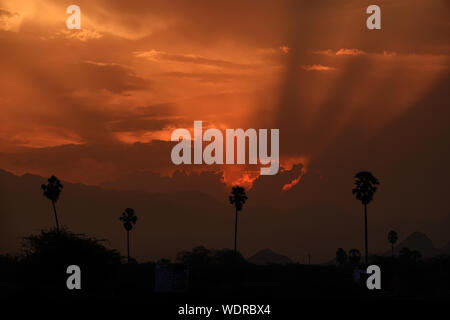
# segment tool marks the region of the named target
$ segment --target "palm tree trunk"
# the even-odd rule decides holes
[[[234,249],[236,255],[237,252],[237,231],[238,215],[238,211],[236,208],[235,215],[235,230],[234,245]]]
[[[394,243],[390,244],[392,245],[392,258],[394,258]]]
[[[129,238],[129,230],[127,230],[127,260],[129,264],[130,262],[130,253]]]
[[[56,228],[58,232],[59,230],[59,225],[56,209],[55,203],[53,200],[52,203],[55,218],[56,224]]]
[[[365,230],[365,262],[366,268],[368,265],[368,235],[367,218],[367,204],[364,204],[364,212]]]

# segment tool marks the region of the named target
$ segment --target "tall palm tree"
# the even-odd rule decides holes
[[[352,192],[355,196],[357,200],[361,201],[364,207],[364,213],[365,235],[365,261],[366,267],[368,264],[368,239],[367,216],[367,205],[373,200],[373,196],[377,189],[376,185],[379,185],[379,181],[370,172],[366,171],[361,171],[354,176],[355,180],[355,186],[352,190]]]
[[[48,184],[43,184],[42,183],[41,188],[43,191],[43,195],[47,198],[52,202],[53,209],[56,223],[56,228],[58,232],[59,230],[59,225],[56,208],[56,203],[59,198],[60,194],[62,190],[63,186],[58,178],[53,175],[48,179]]]
[[[235,209],[235,229],[234,246],[234,250],[236,254],[237,252],[237,232],[238,216],[238,212],[242,210],[243,206],[248,198],[247,197],[244,188],[239,186],[235,186],[233,187],[232,188],[231,194],[229,197],[230,204],[234,205]]]
[[[127,258],[128,264],[130,261],[130,254],[129,237],[129,233],[132,229],[137,220],[134,209],[130,208],[126,208],[119,220],[122,221],[127,233]]]
[[[398,239],[398,235],[396,231],[392,230],[388,232],[388,240],[391,244],[392,250],[392,258],[394,258],[394,245],[397,241]]]

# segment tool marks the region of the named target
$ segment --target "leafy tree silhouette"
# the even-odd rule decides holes
[[[244,188],[239,186],[236,186],[232,187],[231,195],[229,197],[230,204],[234,205],[235,207],[235,227],[234,248],[234,252],[237,253],[237,234],[238,216],[238,212],[242,210],[243,206],[248,198],[247,197]]]
[[[422,255],[420,251],[416,250],[411,250],[407,247],[404,247],[400,250],[399,254],[399,258],[403,261],[408,262],[412,262],[417,263],[422,257]]]
[[[42,183],[41,188],[43,191],[43,195],[47,198],[52,202],[53,209],[56,223],[56,228],[57,232],[59,229],[59,225],[56,208],[56,203],[58,200],[63,187],[63,186],[60,181],[56,176],[52,175],[48,180],[48,184],[43,184]]]
[[[394,245],[397,241],[398,239],[398,235],[396,231],[392,230],[388,232],[388,240],[391,244],[392,252],[392,258],[394,258]]]
[[[338,248],[338,250],[336,252],[336,261],[340,264],[338,265],[342,265],[346,263],[348,258],[346,251],[342,248]]]
[[[221,250],[217,250],[214,252],[213,261],[216,264],[223,266],[233,266],[246,264],[247,262],[243,256],[238,252],[236,253],[229,249],[223,249]]]
[[[350,263],[355,266],[359,265],[359,263],[361,259],[361,254],[359,250],[355,249],[351,249],[349,252],[348,257]]]
[[[89,237],[83,234],[74,234],[63,227],[59,230],[55,228],[48,230],[43,230],[38,233],[23,238],[22,247],[23,256],[22,261],[27,271],[24,276],[26,280],[26,285],[32,287],[39,287],[43,290],[42,294],[52,294],[61,295],[67,292],[66,283],[67,276],[66,270],[69,265],[78,265],[82,271],[82,280],[88,290],[96,288],[100,289],[106,286],[112,274],[111,273],[115,266],[121,264],[121,256],[117,250],[106,248],[103,244],[104,240]],[[54,291],[59,289],[63,290],[59,293]]]
[[[412,250],[411,255],[411,259],[415,262],[417,262],[422,259],[422,255],[420,251],[416,250]]]
[[[66,265],[76,262],[88,262],[94,264],[120,264],[121,258],[119,253],[115,250],[108,249],[101,243],[105,240],[99,240],[95,238],[88,237],[83,234],[75,234],[63,228],[59,230],[54,229],[46,230],[42,230],[38,235],[31,235],[23,238],[22,249],[24,253],[24,259],[28,262],[47,265],[60,263]]]
[[[127,260],[129,264],[130,262],[130,254],[129,237],[129,233],[132,229],[137,220],[134,209],[130,208],[126,208],[119,220],[122,221],[127,233]]]
[[[247,262],[240,253],[235,254],[233,250],[228,249],[218,250],[210,250],[202,246],[198,246],[189,251],[181,251],[177,254],[176,261],[190,266],[207,266],[216,265],[224,267],[229,266],[235,266],[239,264],[246,264]]]
[[[210,264],[212,259],[212,252],[203,246],[196,246],[198,247],[194,247],[191,251],[180,251],[177,255],[176,260],[179,262],[189,265],[205,265]]]
[[[355,180],[355,188],[352,189],[352,192],[355,196],[357,200],[361,201],[364,207],[364,214],[365,236],[365,261],[366,267],[368,264],[368,239],[367,216],[367,205],[373,200],[373,196],[377,189],[376,185],[379,185],[379,181],[370,172],[366,171],[361,171],[354,176]]]

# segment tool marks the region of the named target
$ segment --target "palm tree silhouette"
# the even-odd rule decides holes
[[[119,220],[123,222],[124,228],[126,229],[127,233],[127,258],[128,264],[130,261],[130,254],[129,237],[129,233],[132,229],[137,220],[134,209],[130,208],[126,208]]]
[[[392,230],[388,232],[388,240],[391,244],[392,248],[392,258],[394,258],[394,245],[397,241],[398,239],[398,235],[396,231]]]
[[[235,207],[235,229],[234,246],[234,250],[236,254],[237,252],[237,232],[238,216],[238,212],[242,210],[243,206],[248,198],[247,197],[244,188],[239,186],[235,186],[233,187],[232,188],[231,194],[229,197],[230,204],[234,205]]]
[[[357,200],[361,201],[364,207],[364,212],[365,234],[365,261],[366,267],[368,264],[368,239],[367,216],[367,205],[372,201],[374,193],[377,191],[376,185],[379,185],[379,181],[370,172],[366,171],[361,171],[354,176],[355,180],[355,188],[352,189],[352,192],[355,196]]]
[[[43,191],[43,195],[47,198],[52,202],[53,209],[56,223],[56,228],[58,232],[59,230],[59,225],[56,208],[56,203],[62,190],[63,186],[58,178],[53,175],[48,179],[48,184],[43,184],[42,183],[41,188]]]

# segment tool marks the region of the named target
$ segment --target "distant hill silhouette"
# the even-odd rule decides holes
[[[447,243],[447,244],[438,250],[439,255],[440,254],[443,254],[450,255],[450,242]]]
[[[247,259],[249,262],[260,265],[277,264],[288,264],[293,262],[291,259],[286,256],[279,254],[276,253],[269,249],[265,249],[259,251]]]
[[[440,253],[440,250],[437,249],[430,238],[425,234],[421,232],[415,232],[410,234],[406,239],[397,244],[394,248],[394,255],[398,255],[401,249],[405,247],[409,248],[411,250],[419,250],[423,257],[431,257],[436,255]],[[384,255],[390,255],[392,251],[387,250]]]

